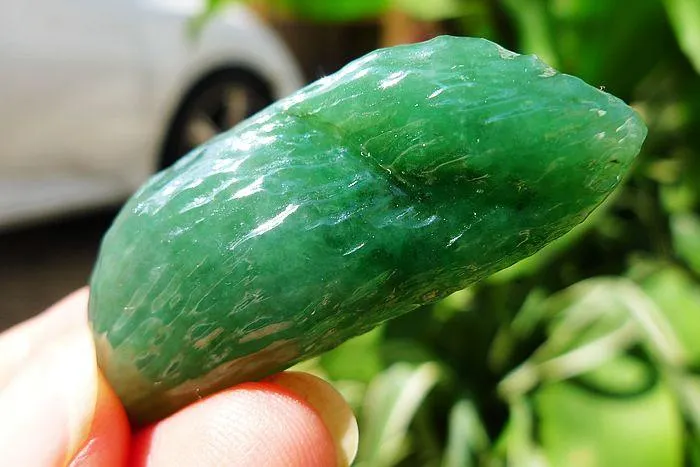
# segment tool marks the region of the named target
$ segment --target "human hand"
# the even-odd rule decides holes
[[[340,395],[327,383],[309,374],[288,372],[278,374],[262,382],[242,384],[204,399],[155,424],[135,430],[130,427],[122,405],[96,366],[93,344],[86,321],[88,290],[82,288],[37,317],[0,334],[0,464],[26,467],[63,465],[80,466],[254,466],[347,466],[355,456],[358,438],[357,425],[352,412]]]

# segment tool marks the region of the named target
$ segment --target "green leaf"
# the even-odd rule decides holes
[[[313,21],[328,22],[356,21],[380,16],[387,8],[389,4],[389,0],[336,0],[332,1],[306,0],[273,0],[275,4],[300,18]]]
[[[401,363],[395,364],[374,379],[367,390],[364,407],[360,419],[361,442],[356,463],[357,466],[385,467],[396,465],[409,451],[408,434],[410,423],[424,399],[440,379],[439,366],[431,361],[417,366]]]
[[[556,69],[560,65],[554,44],[552,27],[547,2],[546,0],[501,0],[517,24],[520,38],[521,50],[526,53],[535,53],[545,62]]]
[[[276,10],[283,11],[305,20],[321,22],[335,22],[356,21],[378,17],[388,8],[389,0],[335,0],[331,2],[315,0],[268,0],[267,3]],[[227,4],[242,2],[247,0],[207,0],[205,12],[195,21],[194,27],[199,27],[222,7]]]
[[[690,451],[689,458],[689,465],[695,466],[700,465],[700,439],[692,439],[688,442],[690,443],[689,450]]]
[[[214,13],[220,8],[227,4],[238,3],[246,0],[206,0],[205,9],[206,13]]]
[[[509,406],[510,412],[510,419],[503,438],[505,449],[505,453],[507,461],[506,465],[513,467],[544,467],[547,465],[541,447],[535,442],[535,416],[532,405],[528,399],[521,397],[510,400]]]
[[[437,21],[452,18],[456,18],[464,14],[465,10],[465,2],[460,0],[434,0],[430,1],[420,0],[393,0],[393,6],[398,9],[405,12],[414,18],[425,21]]]
[[[631,281],[621,278],[597,278],[580,282],[554,295],[540,305],[550,318],[548,338],[526,361],[503,379],[499,386],[500,393],[507,399],[521,396],[541,384],[574,378],[598,369],[637,345],[644,344],[649,353],[665,365],[674,367],[684,363],[686,358],[685,352],[671,324],[653,300],[639,287]],[[624,365],[630,375],[636,371],[630,365]]]
[[[694,430],[693,434],[697,444],[700,448],[700,376],[696,375],[689,375],[681,378],[678,384],[681,402],[684,406],[687,420]]]
[[[490,442],[484,426],[480,418],[477,408],[472,400],[465,398],[461,398],[455,403],[450,411],[448,423],[448,438],[442,463],[442,467],[469,467],[478,465],[477,458],[487,452]]]
[[[548,24],[551,29],[549,37],[553,38],[553,48],[557,52],[562,70],[577,76],[594,85],[602,86],[625,99],[631,99],[640,80],[654,70],[664,70],[664,76],[667,68],[659,63],[675,52],[676,40],[665,19],[663,5],[657,0],[637,0],[633,2],[602,0],[551,0],[547,2],[550,18]],[[537,27],[535,22],[529,28]]]
[[[380,355],[383,327],[379,327],[367,333],[346,342],[340,346],[320,356],[320,363],[331,379],[338,380],[344,380],[349,379],[367,383],[384,368]]]
[[[700,73],[700,3],[696,0],[664,0],[665,8],[681,48],[688,58],[697,72]]]
[[[227,5],[243,2],[247,0],[206,0],[201,11],[190,20],[187,29],[188,35],[192,38],[196,38],[200,34],[207,23]]]
[[[682,183],[684,184],[664,185],[660,187],[660,199],[666,211],[670,214],[687,212],[693,209],[697,202],[699,194],[694,186],[688,183]]]
[[[700,364],[700,340],[697,335],[700,330],[700,285],[681,269],[673,267],[668,267],[660,270],[645,280],[642,285],[647,294],[655,301],[669,322],[689,359]]]
[[[537,392],[535,397],[538,414],[540,418],[540,437],[548,459],[552,466],[585,467],[620,466],[651,467],[679,467],[683,465],[683,424],[675,398],[663,384],[642,395],[628,398],[604,397],[566,382],[546,386]]]
[[[676,214],[671,217],[671,229],[675,251],[696,273],[700,273],[700,218],[693,214],[687,213],[685,214]]]

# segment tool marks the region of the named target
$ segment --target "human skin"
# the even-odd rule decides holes
[[[292,372],[280,373],[260,382],[242,384],[205,398],[164,419],[143,428],[134,429],[130,426],[123,407],[96,365],[93,344],[86,318],[88,291],[82,288],[36,317],[0,334],[0,465],[45,466],[168,466],[179,465],[343,466],[351,463],[357,449],[357,425],[351,410],[336,391],[326,382],[308,374]]]

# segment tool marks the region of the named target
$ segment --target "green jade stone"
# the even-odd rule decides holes
[[[618,99],[571,76],[558,73],[534,56],[519,55],[483,39],[442,37],[426,42],[375,51],[275,104],[189,154],[176,165],[154,176],[125,206],[104,239],[92,280],[89,314],[100,366],[124,403],[133,423],[144,423],[165,416],[203,396],[240,382],[260,379],[327,350],[386,321],[464,288],[530,255],[577,225],[618,185],[643,143],[647,130],[637,113]]]

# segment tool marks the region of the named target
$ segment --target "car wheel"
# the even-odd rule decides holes
[[[161,169],[169,166],[191,150],[271,104],[273,100],[266,84],[260,79],[246,72],[235,70],[225,70],[213,74],[196,84],[182,102],[171,123],[167,133],[160,160]]]

